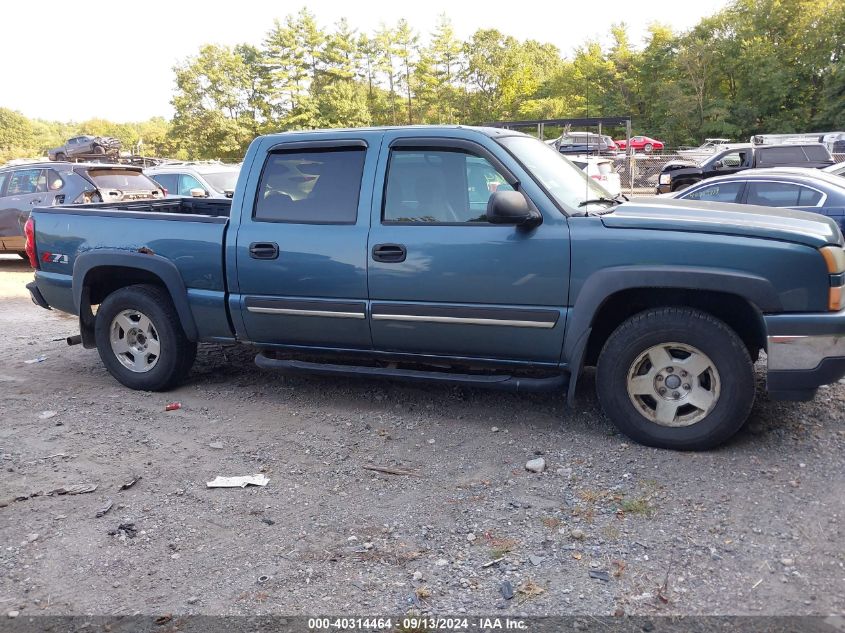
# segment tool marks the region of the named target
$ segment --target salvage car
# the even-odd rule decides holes
[[[806,168],[773,168],[746,170],[733,175],[711,178],[674,194],[676,199],[760,205],[770,207],[785,207],[824,214],[833,219],[845,231],[845,179],[821,170]]]
[[[618,145],[608,136],[585,132],[573,132],[562,135],[549,143],[555,147],[561,154],[568,155],[590,155],[607,154],[612,153],[618,150]]]
[[[62,162],[67,160],[88,159],[95,159],[107,156],[117,156],[121,147],[121,143],[117,138],[97,136],[83,135],[69,139],[66,144],[48,151],[48,158],[52,161]]]
[[[721,151],[699,163],[681,160],[668,162],[663,168],[658,178],[657,194],[661,194],[680,190],[704,179],[716,176],[730,174],[752,168],[785,166],[822,168],[832,165],[835,161],[825,146],[818,143],[794,144],[759,146],[745,144]]]
[[[0,252],[18,253],[24,259],[24,224],[34,206],[51,206],[78,203],[162,198],[164,194],[158,185],[141,173],[141,169],[136,167],[95,164],[41,162],[0,168]]]
[[[189,163],[165,164],[147,169],[143,172],[162,186],[168,196],[190,196],[204,198],[232,198],[241,166],[216,163]]]
[[[175,387],[191,369],[199,341],[253,344],[258,366],[283,372],[420,381],[521,391],[556,390],[572,400],[584,366],[596,366],[596,386],[603,411],[622,432],[643,444],[674,449],[707,449],[725,442],[745,423],[757,392],[754,362],[765,349],[769,397],[802,401],[845,375],[845,242],[837,224],[823,215],[786,209],[655,198],[622,203],[541,140],[508,129],[453,126],[410,127],[290,132],[259,137],[250,144],[232,200],[183,199],[35,208],[26,226],[26,248],[36,278],[28,286],[35,304],[78,315],[81,334],[68,342],[95,349],[113,378],[132,389],[160,391]],[[295,166],[316,177],[306,190],[292,180],[286,192],[274,175]],[[480,164],[498,177],[486,193],[469,183],[468,170]]]
[[[650,153],[655,150],[661,150],[665,147],[663,142],[643,135],[639,135],[630,138],[630,147],[636,151],[642,151],[646,153]],[[619,149],[624,150],[629,146],[627,140],[617,140],[615,142]]]

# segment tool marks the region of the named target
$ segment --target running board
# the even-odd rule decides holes
[[[256,365],[263,369],[270,369],[292,374],[326,375],[344,377],[373,377],[415,382],[430,382],[520,392],[531,392],[561,390],[568,385],[568,374],[558,374],[550,377],[538,378],[494,374],[479,375],[420,370],[320,363],[286,359],[274,359],[261,352],[255,358]]]

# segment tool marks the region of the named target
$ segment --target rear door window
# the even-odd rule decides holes
[[[703,187],[680,197],[682,199],[705,201],[734,203],[739,201],[742,191],[744,183],[740,181],[736,182],[717,183]]]
[[[746,203],[751,204],[773,207],[794,207],[799,206],[799,199],[802,188],[798,185],[790,183],[768,182],[749,182]]]
[[[326,150],[309,150],[271,153],[264,165],[253,216],[256,221],[299,223],[336,224],[352,224],[356,221],[360,189],[366,152],[364,147],[339,147]]]

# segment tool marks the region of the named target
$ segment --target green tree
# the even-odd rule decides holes
[[[181,147],[191,157],[240,159],[249,143],[260,132],[263,114],[255,92],[262,83],[264,70],[258,63],[259,58],[251,47],[242,46],[233,48],[224,46],[206,45],[201,48],[199,55],[175,67],[177,91],[172,101],[175,112],[172,131],[173,137],[181,140]]]
[[[33,148],[34,142],[33,130],[29,120],[18,112],[5,108],[0,108],[0,161],[4,162],[12,158],[16,158],[28,152]]]

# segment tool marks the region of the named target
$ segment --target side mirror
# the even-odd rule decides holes
[[[538,224],[541,219],[539,213],[532,209],[527,199],[522,193],[515,191],[497,191],[491,195],[488,200],[486,214],[488,222],[495,224],[506,224],[515,225]]]
[[[190,193],[191,197],[198,198],[204,198],[208,196],[208,192],[201,188],[191,188]]]
[[[716,160],[713,165],[715,169],[721,169],[724,165],[722,161],[720,160]]]

